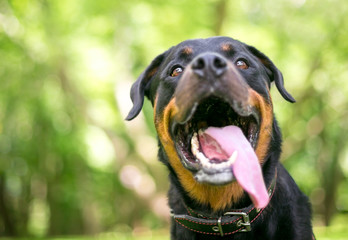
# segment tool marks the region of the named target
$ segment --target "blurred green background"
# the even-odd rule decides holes
[[[276,90],[272,90],[275,111],[284,135],[284,147],[282,161],[313,204],[315,232],[319,239],[348,239],[348,83],[348,0],[317,1],[313,0],[245,0],[241,1],[231,0],[149,0],[145,1],[127,0],[0,0],[0,236],[14,237],[95,236],[102,239],[169,239],[168,228],[169,216],[166,193],[168,187],[167,170],[156,158],[157,146],[150,103],[146,102],[143,113],[131,123],[123,120],[131,107],[129,92],[131,84],[153,58],[171,46],[189,38],[203,38],[216,35],[226,35],[236,38],[256,47],[267,54],[284,74],[286,87],[298,101],[294,105],[284,101]]]

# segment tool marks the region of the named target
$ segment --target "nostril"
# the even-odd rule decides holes
[[[200,70],[204,69],[206,64],[205,63],[204,59],[203,58],[199,58],[193,63],[192,67],[193,69]]]
[[[225,68],[227,64],[226,63],[224,59],[223,61],[223,59],[219,57],[215,57],[213,61],[213,63],[214,67],[218,69]]]

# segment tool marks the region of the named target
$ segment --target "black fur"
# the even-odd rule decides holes
[[[194,57],[203,52],[217,52],[233,62],[240,57],[247,60],[253,68],[248,71],[241,71],[240,73],[248,85],[260,94],[266,101],[271,102],[268,89],[273,81],[281,94],[288,102],[295,102],[294,98],[285,90],[282,74],[275,66],[268,57],[253,47],[227,37],[214,37],[216,38],[188,40],[170,49],[157,57],[141,75],[132,88],[131,95],[134,105],[126,120],[130,120],[138,115],[142,107],[145,95],[154,104],[156,94],[158,96],[156,114],[160,113],[165,108],[172,97],[181,77],[174,78],[169,76],[172,68],[179,64],[184,67],[188,65]],[[200,234],[189,230],[172,220],[171,229],[171,239],[185,240],[198,239],[255,239],[308,240],[313,239],[310,206],[308,199],[300,190],[292,178],[279,161],[281,150],[282,137],[277,122],[274,117],[271,141],[262,169],[266,186],[269,186],[277,170],[276,190],[269,204],[259,217],[252,224],[252,231],[245,233],[237,233],[223,237]],[[212,210],[190,198],[181,185],[174,170],[169,163],[168,158],[160,142],[158,157],[168,168],[170,172],[169,178],[171,185],[168,195],[170,207],[178,214],[187,214],[186,206],[204,213],[211,214]],[[233,209],[248,207],[252,203],[246,193],[241,200],[233,205]],[[223,42],[231,45],[231,52],[222,52],[219,48]],[[186,56],[181,53],[184,46],[188,46],[193,49],[193,54]],[[215,215],[222,214],[230,209],[225,209]]]

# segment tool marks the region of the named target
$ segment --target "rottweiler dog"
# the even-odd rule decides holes
[[[282,74],[267,56],[255,48],[228,37],[211,37],[213,38],[187,40],[173,47],[156,57],[140,76],[131,88],[131,98],[134,105],[126,119],[130,120],[136,117],[142,109],[145,95],[151,102],[154,109],[154,123],[158,134],[159,150],[158,157],[169,169],[170,188],[168,195],[172,218],[171,229],[171,239],[183,240],[200,239],[269,239],[287,240],[314,239],[311,224],[311,209],[308,199],[300,190],[292,178],[279,161],[282,141],[281,133],[274,115],[270,89],[272,81],[284,99],[290,102],[295,102],[294,98],[285,89]]]

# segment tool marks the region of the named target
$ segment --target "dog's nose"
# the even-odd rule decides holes
[[[227,65],[226,61],[223,57],[213,53],[203,53],[205,54],[200,55],[194,59],[192,65],[192,69],[194,73],[201,77],[207,77],[208,75],[212,73],[215,77],[218,77],[222,75],[226,70],[227,69]]]

